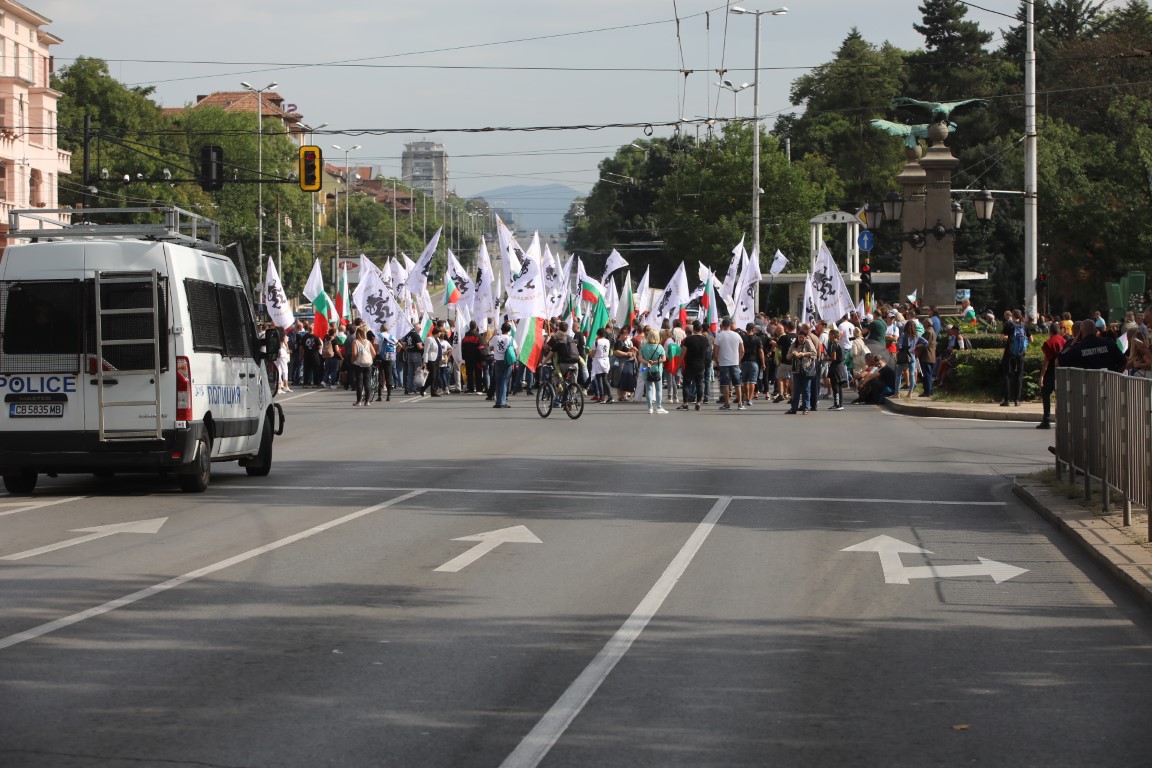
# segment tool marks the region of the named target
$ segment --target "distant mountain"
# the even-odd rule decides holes
[[[533,186],[521,185],[504,187],[479,193],[477,197],[482,197],[505,219],[511,218],[518,235],[530,236],[531,232],[537,230],[543,235],[560,235],[564,233],[563,217],[567,212],[573,200],[581,195],[578,191],[563,185],[554,184],[545,186]]]

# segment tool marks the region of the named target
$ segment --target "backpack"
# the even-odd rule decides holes
[[[567,338],[557,344],[554,350],[560,363],[574,363],[578,362],[580,358],[577,344],[574,338]]]
[[[1014,323],[1012,334],[1009,341],[1009,353],[1015,356],[1023,356],[1026,352],[1029,342],[1025,329],[1022,323]]]

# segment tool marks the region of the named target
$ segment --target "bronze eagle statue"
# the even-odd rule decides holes
[[[871,125],[892,136],[905,137],[904,145],[909,148],[916,148],[919,139],[927,139],[930,124],[907,125],[880,119],[871,119]],[[948,123],[949,131],[955,131],[956,127],[954,123]]]
[[[903,106],[924,109],[931,114],[933,122],[944,122],[954,110],[962,106],[973,104],[984,106],[990,104],[987,99],[977,98],[951,102],[937,102],[923,101],[906,97],[896,97],[891,102],[891,106],[895,108]]]

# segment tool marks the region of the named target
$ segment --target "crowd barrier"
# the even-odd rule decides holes
[[[1070,368],[1057,368],[1054,398],[1056,473],[1061,479],[1067,470],[1069,482],[1075,482],[1078,474],[1082,475],[1085,500],[1091,499],[1093,481],[1097,482],[1103,511],[1110,512],[1113,489],[1123,497],[1125,525],[1132,525],[1132,504],[1148,509],[1152,488],[1152,380],[1129,376],[1107,371]],[[1152,539],[1152,514],[1149,518],[1149,538]]]

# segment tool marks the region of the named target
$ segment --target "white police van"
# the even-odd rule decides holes
[[[39,474],[145,472],[172,473],[184,491],[201,492],[209,486],[212,461],[239,461],[251,476],[266,476],[271,469],[273,436],[283,433],[284,412],[272,399],[249,294],[234,263],[220,251],[217,223],[177,208],[11,211],[8,238],[30,241],[7,246],[0,261],[0,473],[7,491],[22,494],[33,491]],[[148,218],[156,223],[88,223],[95,219],[120,220],[132,216]],[[82,214],[86,221],[62,226],[58,214]]]

